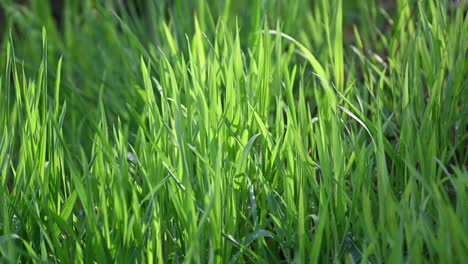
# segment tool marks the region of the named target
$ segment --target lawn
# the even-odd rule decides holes
[[[468,257],[468,6],[464,1],[440,0],[314,0],[171,0],[135,1],[64,0],[60,6],[43,0],[0,1],[0,213],[0,263],[464,263]]]

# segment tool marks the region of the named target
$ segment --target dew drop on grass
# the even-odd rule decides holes
[[[133,163],[136,163],[137,162],[137,158],[130,152],[126,152],[126,156],[128,160],[129,161]]]

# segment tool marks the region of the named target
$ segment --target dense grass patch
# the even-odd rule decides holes
[[[21,5],[9,0],[0,2],[5,17],[0,56],[0,263],[241,263],[403,263],[461,263],[468,258],[468,136],[467,132],[468,20],[466,4],[441,0],[355,1],[327,0],[148,1],[135,7],[131,1],[64,0],[62,21],[54,20],[51,6],[40,0]]]

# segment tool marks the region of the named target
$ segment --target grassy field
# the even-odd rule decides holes
[[[0,263],[462,263],[468,259],[468,14],[464,1],[432,0],[359,1],[325,0],[235,0],[151,1],[135,7],[131,1],[65,0],[60,21],[53,17],[54,9],[43,0],[31,0],[26,4],[5,0],[0,2],[4,14],[0,61]]]

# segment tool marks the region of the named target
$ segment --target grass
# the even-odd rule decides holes
[[[0,2],[6,25],[1,41],[0,117],[0,262],[5,263],[398,263],[462,263],[468,256],[468,170],[467,132],[468,20],[466,4],[454,6],[451,1],[428,0],[368,1],[311,1],[301,0],[149,1],[145,7],[123,6],[121,1],[65,0],[61,24],[53,19],[51,6],[40,0],[31,0],[24,6],[10,0]]]

